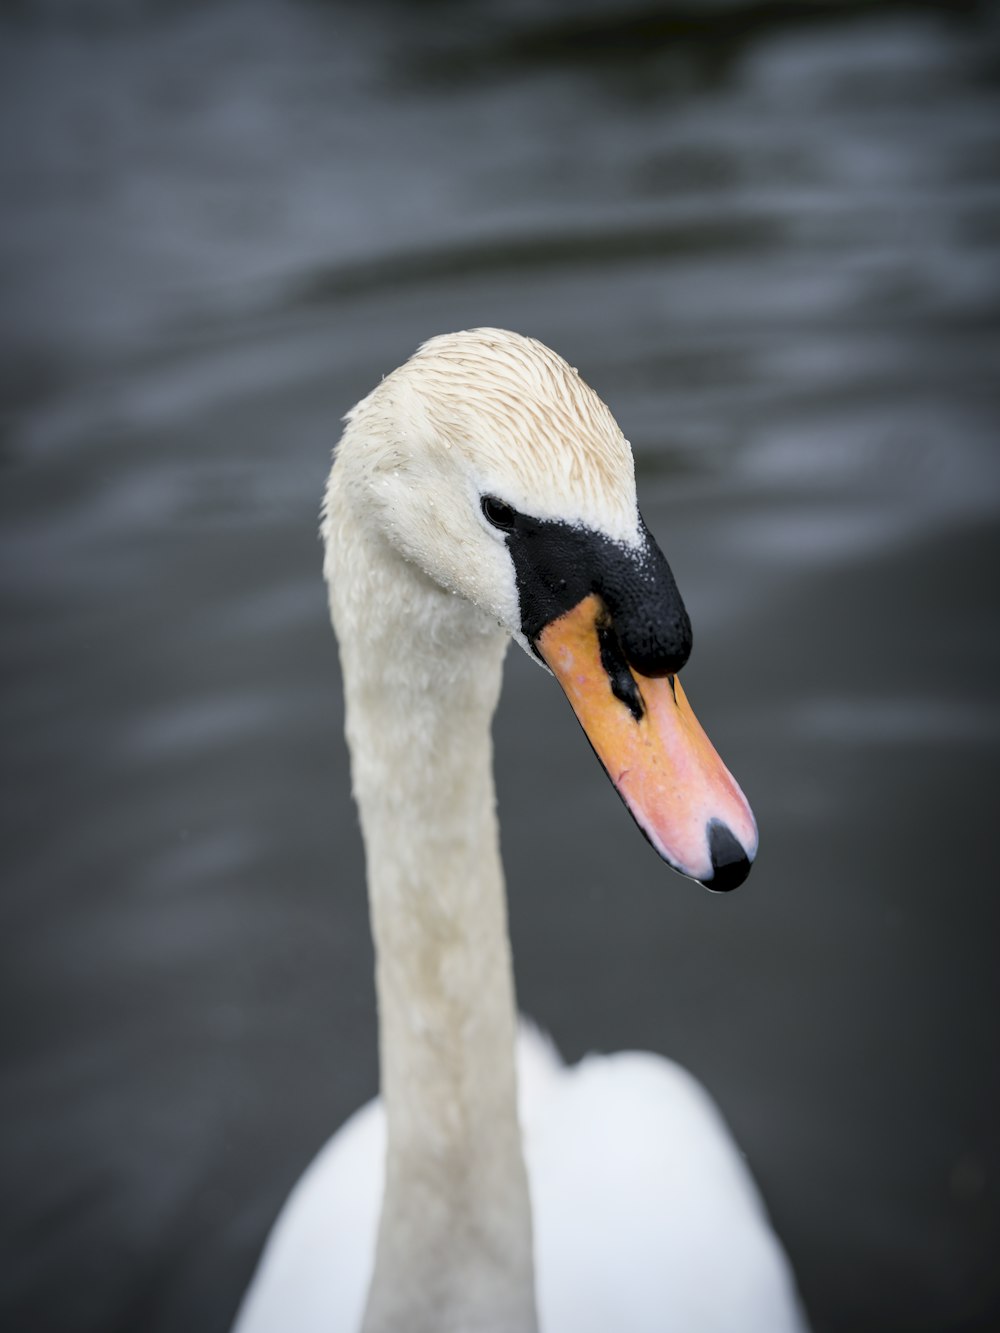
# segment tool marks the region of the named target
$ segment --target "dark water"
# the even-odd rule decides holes
[[[376,1087],[375,1028],[361,856],[348,790],[337,666],[319,575],[317,504],[339,415],[430,333],[487,322],[534,333],[562,352],[609,401],[636,447],[644,512],[672,562],[696,625],[688,687],[703,721],[752,798],[763,830],[759,868],[737,896],[713,899],[663,870],[614,798],[550,680],[513,652],[495,736],[520,1002],[574,1059],[587,1049],[652,1047],[692,1067],[722,1104],[761,1182],[820,1332],[986,1330],[1000,1325],[1000,1125],[997,820],[1000,708],[998,372],[1000,73],[993,11],[973,3],[696,5],[648,10],[496,4],[19,5],[0,24],[0,310],[3,740],[3,1327],[29,1330],[223,1330],[282,1197],[325,1136]]]

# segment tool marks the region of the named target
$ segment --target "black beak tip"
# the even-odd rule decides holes
[[[752,864],[744,849],[726,824],[714,818],[708,825],[708,840],[713,866],[713,876],[701,881],[710,891],[723,893],[729,892],[740,886],[749,874]]]

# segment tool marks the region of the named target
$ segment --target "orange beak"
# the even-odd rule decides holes
[[[541,630],[536,647],[562,687],[601,762],[637,824],[657,852],[677,870],[715,890],[733,889],[745,879],[758,847],[757,827],[749,804],[693,714],[677,675],[648,678],[627,665],[615,638],[612,622],[599,595],[592,594]]]

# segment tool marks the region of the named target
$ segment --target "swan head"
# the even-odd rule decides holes
[[[563,359],[536,340],[502,330],[480,329],[432,338],[350,412],[334,469],[354,508],[363,511],[389,544],[441,588],[463,597],[491,617],[557,678],[620,796],[653,848],[677,870],[715,890],[735,888],[746,876],[757,850],[757,830],[749,805],[694,717],[677,677],[691,653],[691,624],[669,566],[638,512],[632,450],[607,406]]]

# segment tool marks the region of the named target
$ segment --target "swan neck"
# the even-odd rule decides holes
[[[386,1185],[363,1333],[458,1333],[532,1333],[536,1328],[530,1209],[517,1112],[515,1065],[516,1012],[495,806],[490,725],[498,698],[506,635],[469,603],[445,593],[387,547],[374,547],[364,557],[381,598],[378,617],[364,615],[355,588],[349,601],[340,599],[336,574],[331,579],[331,603],[341,648],[353,779],[365,844],[376,969],[382,1091],[387,1121]]]

